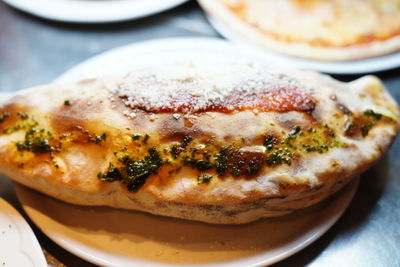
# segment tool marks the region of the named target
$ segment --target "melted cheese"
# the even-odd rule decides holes
[[[317,46],[335,46],[339,47],[384,40],[391,38],[400,34],[400,0],[394,0],[278,0],[220,0],[225,4],[238,16],[249,24],[255,27],[267,35],[281,41],[292,43],[305,43]]]

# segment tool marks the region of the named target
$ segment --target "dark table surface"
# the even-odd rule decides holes
[[[37,18],[15,10],[0,1],[0,92],[10,92],[37,85],[48,83],[64,72],[82,61],[109,49],[128,44],[156,38],[186,36],[197,36],[220,37],[207,22],[202,11],[194,1],[161,14],[138,20],[123,23],[88,25],[58,23]],[[278,266],[375,266],[400,266],[400,142],[398,138],[388,153],[373,167],[362,175],[361,183],[353,201],[341,219],[324,235],[312,245],[291,257],[275,265]],[[57,259],[68,266],[93,266],[67,252],[51,241],[34,226],[33,227],[41,245]],[[400,68],[375,74],[381,78],[396,100],[400,102]],[[23,213],[14,191],[12,183],[4,177],[0,177],[0,196],[7,200]],[[335,76],[341,80],[351,80],[358,76]]]

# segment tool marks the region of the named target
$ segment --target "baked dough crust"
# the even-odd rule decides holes
[[[277,77],[286,77],[297,86],[308,88],[317,104],[312,112],[290,111],[286,112],[246,110],[228,112],[206,111],[188,114],[168,112],[155,113],[136,108],[134,116],[126,111],[133,111],[113,90],[130,81],[129,76],[106,77],[82,81],[72,84],[56,84],[37,87],[22,91],[0,105],[0,117],[4,118],[0,125],[0,171],[17,182],[66,202],[81,205],[100,205],[144,211],[150,213],[211,223],[234,224],[246,223],[264,217],[279,216],[311,205],[327,198],[373,164],[390,146],[398,132],[398,106],[375,76],[367,76],[349,83],[342,83],[327,76],[308,71],[286,70],[269,70],[265,68],[266,72],[280,73]],[[241,149],[262,148],[265,133],[290,133],[298,124],[307,136],[306,129],[324,127],[335,132],[328,135],[339,145],[307,151],[304,147],[293,153],[293,161],[288,163],[265,165],[255,174],[234,176],[230,173],[218,176],[213,168],[202,171],[183,164],[180,160],[164,165],[146,179],[144,185],[131,193],[125,184],[118,181],[109,182],[99,179],[99,172],[105,173],[111,162],[115,165],[121,164],[120,156],[130,152],[133,157],[143,158],[140,148],[154,146],[161,151],[172,144],[179,144],[181,137],[189,135],[193,137],[193,146],[210,139],[226,144],[242,140]],[[33,126],[35,134],[44,128],[43,134],[51,133],[50,140],[64,143],[59,150],[28,151],[24,142]],[[367,118],[365,110],[369,110],[373,120],[365,134],[346,135],[349,119],[359,116]],[[132,141],[132,133],[150,134],[147,141],[138,145]],[[208,182],[199,182],[198,177],[204,173],[212,174],[213,178]],[[212,71],[208,74],[210,82],[217,81],[220,76],[212,77]],[[153,72],[156,76],[164,68],[154,68]],[[189,83],[187,78],[177,81],[182,84]],[[89,140],[92,133],[96,134],[93,142]],[[107,138],[100,137],[102,132],[107,133]],[[34,119],[36,125],[30,125]]]
[[[271,0],[267,1],[259,0],[198,0],[202,7],[210,14],[219,20],[242,38],[267,49],[288,55],[310,59],[328,61],[345,61],[356,60],[389,54],[400,50],[400,8],[397,1],[356,1],[336,0],[332,1],[318,0],[303,1],[291,0],[277,1]]]

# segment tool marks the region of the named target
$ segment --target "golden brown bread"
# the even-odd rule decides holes
[[[141,70],[124,76],[106,77],[81,81],[74,84],[41,86],[22,91],[0,105],[0,171],[17,182],[67,202],[82,205],[101,205],[145,211],[151,213],[213,223],[244,223],[263,217],[282,215],[318,202],[335,192],[375,162],[388,148],[396,136],[398,129],[398,106],[377,78],[369,75],[350,83],[342,83],[327,76],[307,71],[287,70],[255,65],[231,65],[211,62],[210,64],[192,62]]]

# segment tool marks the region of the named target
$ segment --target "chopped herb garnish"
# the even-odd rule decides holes
[[[232,155],[232,151],[231,147],[227,146],[221,148],[218,154],[216,154],[215,159],[215,165],[218,175],[222,176],[225,175],[229,168],[229,163],[231,159]]]
[[[171,153],[174,159],[178,158],[178,157],[182,152],[186,151],[186,148],[192,140],[193,138],[190,136],[186,136],[181,140],[180,145],[173,145],[171,148]],[[192,150],[192,154],[193,154],[195,150]]]
[[[254,161],[250,161],[248,165],[249,165],[246,169],[247,174],[249,175],[253,175],[259,172],[260,170],[260,166],[255,162]]]
[[[360,126],[360,128],[361,132],[363,137],[367,136],[369,132],[372,128],[374,125],[374,123],[370,122],[367,123]]]
[[[148,149],[148,155],[142,160],[136,161],[132,160],[129,156],[126,156],[121,159],[121,162],[123,166],[123,171],[124,175],[121,181],[126,185],[129,191],[134,192],[138,191],[144,184],[149,176],[156,173],[161,166],[163,165],[163,161],[159,153],[155,147]]]
[[[187,156],[183,159],[183,162],[185,166],[189,166],[196,169],[200,171],[204,171],[212,169],[213,167],[209,160],[202,159],[198,159],[190,158]]]
[[[369,109],[365,111],[364,114],[364,115],[369,116],[373,118],[377,121],[379,121],[382,117],[383,115],[379,113],[374,112],[372,109]]]
[[[119,181],[122,180],[122,176],[118,168],[114,167],[113,164],[110,163],[106,174],[99,173],[97,177],[104,181],[109,182]]]
[[[293,154],[287,148],[283,149],[284,148],[279,148],[278,150],[273,153],[269,154],[269,155],[266,160],[266,164],[269,166],[279,165],[284,164],[291,165],[292,161]]]
[[[185,147],[188,146],[188,145],[192,140],[193,139],[192,136],[186,136],[182,139],[181,144],[181,145]]]
[[[139,140],[142,135],[140,134],[133,134],[132,136],[132,140],[137,141],[135,140]]]
[[[201,183],[209,183],[210,181],[213,177],[212,175],[207,174],[203,174],[199,176],[198,177],[198,182]]]
[[[287,145],[288,144],[293,140],[297,138],[296,137],[299,135],[302,135],[303,133],[300,126],[295,126],[291,132],[284,138]]]
[[[272,135],[270,134],[265,137],[263,145],[267,148],[268,151],[272,150],[274,147],[278,142],[277,138],[276,138]]]
[[[142,144],[147,144],[148,141],[150,137],[148,134],[145,134],[145,135],[142,142],[144,143]]]
[[[25,120],[29,118],[29,117],[26,113],[18,112],[17,115],[23,120]]]
[[[184,148],[183,148],[179,146],[174,145],[173,147],[172,145],[171,152],[171,153],[174,159],[177,159],[179,157],[180,153],[184,151]]]
[[[100,144],[101,144],[101,142],[105,141],[107,137],[106,133],[102,133],[104,134],[97,136],[97,135],[93,137],[94,136],[89,136],[88,139],[88,141],[93,143]]]
[[[316,152],[323,153],[328,151],[329,150],[329,146],[325,145],[316,144],[314,145],[303,144],[303,146],[306,150],[308,152]]]
[[[30,151],[34,153],[47,153],[56,150],[52,146],[49,141],[49,136],[45,133],[44,129],[39,130],[33,127],[27,131],[25,135],[25,140],[21,142],[21,141],[16,143],[16,144],[18,151]]]

